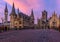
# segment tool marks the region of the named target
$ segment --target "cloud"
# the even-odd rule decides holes
[[[60,0],[55,1],[57,2],[57,8],[59,11],[60,7]]]
[[[60,0],[56,0],[56,10],[58,14],[59,17],[60,11]]]
[[[12,5],[13,1],[15,3],[15,7],[18,8],[23,12],[27,14],[29,14],[32,8],[36,10],[36,9],[41,8],[41,9],[44,8],[43,1],[41,0],[3,0],[5,1],[11,5]],[[38,10],[37,9],[37,11],[38,11]]]

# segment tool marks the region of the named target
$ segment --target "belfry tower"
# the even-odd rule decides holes
[[[6,4],[4,12],[5,18],[5,23],[7,23],[8,19],[8,13],[7,4]]]
[[[47,25],[47,11],[45,9],[42,13],[42,28],[46,29]]]

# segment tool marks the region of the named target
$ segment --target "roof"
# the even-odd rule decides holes
[[[19,16],[20,16],[28,18],[29,18],[31,17],[27,15],[21,12],[20,11]]]

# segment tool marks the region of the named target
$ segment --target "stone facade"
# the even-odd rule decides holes
[[[12,12],[11,10],[10,17],[10,28],[31,28],[29,27],[33,28],[34,26],[34,14],[32,9],[32,11],[30,16],[23,14],[25,13],[19,12],[19,8],[18,10],[18,14],[16,14],[14,4],[13,2]]]
[[[47,12],[45,10],[42,12],[42,16],[41,19],[38,19],[38,28],[43,28],[41,29],[47,28]]]
[[[34,24],[34,19],[35,21],[34,17],[33,8],[31,11],[31,15],[29,16],[25,14],[24,13],[19,11],[19,9],[17,9],[17,13],[16,13],[14,4],[13,2],[13,6],[10,14],[10,21],[8,21],[8,12],[7,3],[4,11],[4,16],[5,14],[4,18],[5,16],[4,21],[2,24],[3,27],[4,25],[4,29],[10,29],[8,28],[13,29],[17,29],[28,28],[26,29],[33,28],[31,29],[35,28],[33,27],[42,29],[51,28],[60,28],[60,16],[59,14],[59,18],[55,12],[54,12],[52,16],[48,19],[48,15],[47,17],[48,14],[46,10],[42,11],[42,15],[41,19],[36,19],[38,20],[37,24],[38,25]]]
[[[49,19],[49,24],[50,28],[59,28],[59,19],[56,13],[54,12],[50,20]]]
[[[60,15],[59,18],[56,13],[54,12],[52,16],[52,18],[51,16],[48,20],[47,17],[47,11],[44,10],[42,14],[42,18],[38,20],[38,24],[37,22],[38,28],[51,28],[49,29],[53,28],[57,28],[55,29],[59,28],[60,24],[60,17],[59,19]]]

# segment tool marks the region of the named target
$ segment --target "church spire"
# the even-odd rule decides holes
[[[5,7],[5,12],[8,12],[7,5],[7,3]]]
[[[4,12],[5,18],[5,23],[7,23],[8,19],[8,11],[7,4],[6,4]]]

